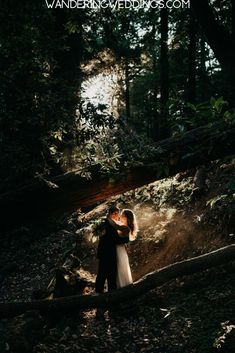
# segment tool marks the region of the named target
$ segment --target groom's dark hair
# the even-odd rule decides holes
[[[113,205],[111,206],[110,206],[108,210],[108,214],[113,214],[113,213],[118,211],[119,213],[120,210],[117,206]]]

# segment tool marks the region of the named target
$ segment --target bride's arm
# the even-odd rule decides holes
[[[120,237],[128,237],[129,233],[130,233],[130,229],[129,227],[124,225],[120,225],[113,221],[114,220],[109,219],[109,222],[113,228],[119,231],[118,233]]]

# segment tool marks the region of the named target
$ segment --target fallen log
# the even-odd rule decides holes
[[[156,152],[140,166],[129,168],[124,168],[120,171],[111,175],[104,174],[96,167],[90,168],[92,179],[88,180],[73,172],[56,177],[49,182],[38,180],[17,190],[0,195],[0,201],[2,228],[12,227],[18,225],[26,225],[35,221],[46,222],[50,219],[60,217],[66,212],[74,212],[79,208],[93,205],[110,197],[139,187],[165,177],[174,175],[179,172],[207,163],[213,160],[232,155],[235,153],[235,125],[224,124],[211,127],[203,127],[187,132],[181,137],[168,138],[156,144]]]
[[[74,296],[49,300],[41,300],[25,302],[0,303],[0,318],[9,318],[23,313],[29,310],[38,310],[42,313],[44,313],[75,311],[80,309],[95,308],[108,308],[113,306],[136,298],[159,286],[164,284],[171,280],[182,276],[191,275],[197,272],[227,263],[230,261],[235,260],[235,244],[234,244],[216,250],[209,253],[186,260],[172,264],[156,271],[148,274],[144,277],[136,282],[130,285],[112,292],[110,292],[96,296],[92,295]]]

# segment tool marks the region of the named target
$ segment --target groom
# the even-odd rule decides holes
[[[117,244],[123,244],[129,242],[129,237],[119,237],[117,230],[111,225],[114,222],[118,222],[120,214],[120,210],[115,206],[111,206],[108,211],[107,217],[105,221],[105,233],[100,239],[98,247],[97,256],[99,260],[98,270],[95,287],[97,293],[104,293],[104,287],[106,279],[108,283],[108,291],[117,289],[116,280],[117,270],[116,247]]]

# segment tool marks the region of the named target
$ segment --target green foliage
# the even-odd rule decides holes
[[[215,197],[211,199],[206,202],[206,206],[208,206],[209,205],[211,209],[215,207],[218,203],[223,201],[227,199],[228,199],[228,195],[224,194],[226,195],[220,195]]]
[[[83,227],[76,231],[76,233],[79,236],[85,237],[87,240],[92,242],[93,243],[95,242],[101,237],[105,234],[105,219],[106,218],[102,217],[98,219],[93,219],[84,227]]]
[[[221,323],[221,328],[220,333],[219,331],[220,336],[216,338],[214,342],[213,347],[217,349],[217,350],[222,348],[225,344],[226,342],[227,344],[227,339],[230,333],[235,329],[235,325],[234,325],[228,320],[226,321]]]
[[[82,101],[78,94],[82,80],[81,63],[91,57],[91,47],[94,56],[96,48],[94,32],[89,25],[93,18],[93,13],[89,16],[83,11],[67,12],[63,10],[56,12],[50,11],[40,3],[36,4],[26,3],[20,6],[5,5],[4,10],[11,15],[6,17],[1,11],[1,27],[0,36],[2,76],[0,83],[0,104],[1,108],[0,127],[1,154],[0,159],[1,164],[0,179],[4,188],[11,187],[16,183],[20,183],[37,175],[52,175],[64,172],[65,165],[60,163],[65,160],[66,153],[71,147],[78,148],[82,151],[84,143],[93,139],[98,139],[105,128],[112,129],[114,125],[113,117],[108,116],[103,105],[96,106]],[[81,162],[92,157],[88,155],[81,158]],[[82,36],[83,28],[88,28],[86,35]],[[34,19],[36,13],[38,20]]]
[[[190,103],[185,104],[183,101],[176,101],[171,104],[169,108],[170,110],[170,124],[173,135],[180,135],[187,131],[198,127],[207,125],[210,126],[220,121],[231,122],[233,123],[235,120],[235,115],[234,111],[226,110],[228,103],[222,96],[217,99],[212,97],[209,102],[205,102],[201,103],[195,105]]]
[[[195,127],[220,121],[234,122],[235,114],[228,109],[226,101],[222,97],[226,89],[217,63],[213,63],[214,56],[206,45],[205,50],[205,71],[201,81],[207,83],[206,95],[202,94],[202,87],[198,87],[200,102],[212,94],[221,97],[201,103],[190,104],[185,102],[185,83],[188,73],[188,47],[189,43],[188,28],[188,11],[171,12],[169,18],[169,30],[171,40],[169,44],[170,86],[169,115],[160,116],[159,27],[159,11],[121,11],[110,12],[106,10],[85,11],[81,10],[69,10],[49,11],[44,4],[27,1],[23,4],[15,3],[13,7],[6,1],[0,15],[0,41],[2,76],[0,82],[0,104],[1,112],[0,123],[1,161],[0,179],[3,185],[1,191],[39,175],[55,175],[70,170],[77,170],[84,176],[90,177],[86,167],[98,164],[103,171],[111,173],[119,168],[142,164],[147,157],[156,156],[156,152],[151,139],[156,139],[158,129],[161,124],[170,125],[172,135],[179,135]],[[115,68],[118,78],[118,101],[116,109],[118,116],[114,117],[107,113],[107,108],[103,104],[95,105],[81,99],[81,85],[84,80],[105,71],[110,72]],[[128,82],[130,87],[130,118],[127,126],[123,126],[125,111],[124,107],[127,102],[126,87]],[[159,153],[157,170],[166,177],[169,172]],[[218,13],[228,27],[228,6],[223,5]],[[197,74],[201,73],[200,55],[196,53]]]
[[[233,192],[235,192],[235,182],[234,181],[229,181],[226,185],[226,189],[227,187],[228,191]]]
[[[207,214],[209,218],[211,223],[216,224],[219,226],[223,227],[228,226],[231,232],[232,231],[233,233],[233,222],[235,211],[235,195],[232,190],[229,190],[226,185],[227,193],[228,194],[222,194],[208,200],[206,204],[207,208],[209,205],[209,210],[205,213]]]

